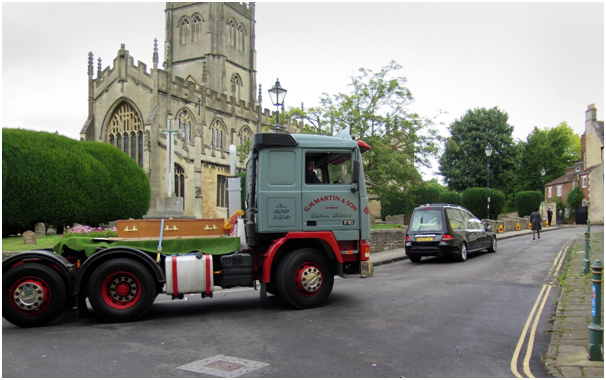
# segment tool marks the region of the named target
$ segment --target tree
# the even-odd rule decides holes
[[[531,133],[527,137],[526,141],[519,144],[520,154],[516,172],[516,191],[540,191],[543,193],[542,183],[547,183],[566,174],[566,168],[572,165],[580,159],[580,136],[576,135],[571,127],[568,126],[566,122],[562,122],[557,126],[553,128],[538,129],[536,126]],[[540,172],[544,166],[546,170],[546,175],[542,179]]]
[[[373,148],[363,155],[366,181],[369,192],[379,196],[401,193],[404,187],[421,183],[421,178],[415,166],[429,166],[429,157],[437,153],[437,133],[431,129],[432,121],[406,110],[413,100],[410,90],[405,87],[406,78],[394,75],[402,67],[392,60],[389,64],[376,73],[371,70],[360,68],[359,75],[351,78],[352,91],[347,94],[342,93],[332,96],[324,95],[318,108],[311,109],[297,116],[303,117],[310,128],[314,128],[321,133],[330,130],[338,131],[346,128],[352,136],[368,143]]]
[[[451,136],[446,139],[444,152],[439,160],[439,172],[444,177],[449,189],[460,192],[469,188],[480,187],[487,187],[487,158],[485,149],[488,144],[494,149],[490,160],[490,188],[498,189],[507,194],[513,193],[514,175],[517,153],[517,149],[512,136],[513,126],[508,124],[508,114],[495,107],[490,109],[482,108],[467,111],[465,115],[451,124],[449,128]]]

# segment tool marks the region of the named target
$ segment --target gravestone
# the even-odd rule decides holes
[[[36,236],[36,234],[32,231],[27,231],[23,233],[23,244],[26,245],[37,245]]]
[[[34,229],[36,237],[45,237],[46,235],[46,227],[45,223],[41,222],[39,222],[35,224],[35,229]]]

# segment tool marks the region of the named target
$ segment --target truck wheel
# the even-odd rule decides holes
[[[3,317],[11,323],[21,327],[32,327],[45,325],[56,319],[63,312],[67,295],[66,287],[60,275],[54,270],[42,264],[32,263],[25,263],[11,269],[3,275],[3,295],[2,299],[3,311]]]
[[[314,249],[305,248],[297,250],[285,257],[279,266],[276,276],[276,287],[279,296],[285,300],[295,308],[302,309],[314,307],[322,303],[330,294],[332,290],[334,282],[334,274],[330,266],[330,262],[325,255]]]
[[[150,272],[139,262],[124,258],[116,258],[101,264],[93,273],[90,278],[87,290],[90,303],[97,314],[104,319],[113,322],[128,322],[136,320],[145,314],[151,306],[157,294],[154,280]]]

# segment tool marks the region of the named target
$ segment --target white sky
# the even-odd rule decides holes
[[[472,109],[497,107],[509,114],[509,123],[515,127],[514,138],[525,139],[533,127],[554,127],[564,120],[580,135],[584,130],[585,112],[589,104],[596,104],[599,120],[604,120],[604,3],[419,3],[397,2],[278,3],[256,2],[256,39],[258,83],[262,85],[264,107],[273,110],[267,92],[279,77],[282,86],[287,89],[286,106],[315,106],[323,93],[349,92],[350,79],[361,66],[376,72],[393,60],[404,67],[396,74],[407,78],[407,85],[416,100],[409,109],[429,118],[446,111],[437,121],[445,123],[439,130],[447,137],[446,127]],[[158,39],[160,66],[163,61],[165,3],[7,3],[2,4],[2,127],[52,131],[77,139],[87,116],[87,72],[88,52],[93,51],[96,78],[97,60],[101,56],[103,69],[112,65],[122,42],[133,58],[152,67],[154,37]],[[425,169],[424,179],[432,178],[431,170]]]

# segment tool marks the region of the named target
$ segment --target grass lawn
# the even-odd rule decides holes
[[[62,235],[56,234],[58,235],[51,235],[43,237],[36,238],[37,245],[23,245],[23,237],[11,237],[2,239],[2,251],[25,251],[35,249],[40,249],[51,248],[63,238]]]
[[[401,225],[397,224],[377,224],[372,226],[371,225],[371,229],[392,229],[401,228]]]

